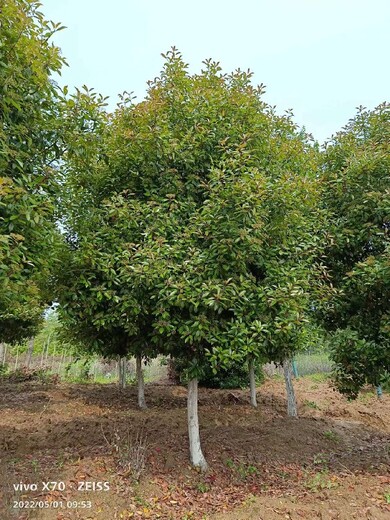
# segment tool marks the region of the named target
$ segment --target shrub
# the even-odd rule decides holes
[[[0,365],[0,377],[5,376],[7,373],[9,369],[8,364],[2,364],[4,365]]]
[[[50,373],[50,372],[48,367],[43,367],[36,369],[30,369],[26,367],[22,367],[15,370],[5,373],[4,376],[9,381],[13,383],[18,383],[30,381],[38,382],[44,384],[55,384],[59,382],[59,375]]]

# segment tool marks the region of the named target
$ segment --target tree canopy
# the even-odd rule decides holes
[[[65,276],[59,292],[64,313],[77,333],[77,319],[85,333],[86,318],[95,331],[94,338],[98,342],[97,330],[109,330],[111,335],[117,327],[129,337],[144,335],[147,327],[159,348],[172,349],[184,350],[191,359],[207,353],[220,363],[228,363],[232,357],[250,353],[259,356],[259,344],[270,359],[282,360],[294,347],[295,341],[288,346],[284,338],[304,323],[314,273],[313,260],[318,253],[319,241],[315,231],[320,228],[319,183],[315,176],[317,155],[304,135],[299,135],[288,116],[278,116],[261,99],[262,89],[251,86],[251,74],[238,71],[230,75],[222,74],[219,65],[209,60],[200,74],[190,76],[179,52],[173,50],[167,54],[162,74],[151,83],[145,101],[137,103],[126,99],[111,118],[102,113],[102,100],[92,93],[81,93],[71,100],[69,119],[75,121],[80,112],[89,115],[89,123],[71,127],[65,182],[64,212],[71,252],[72,272],[79,276]],[[279,343],[270,338],[279,334]]]
[[[52,249],[57,234],[53,219],[54,165],[61,148],[58,131],[58,102],[59,90],[51,79],[51,73],[60,71],[64,61],[58,48],[49,42],[50,36],[62,26],[46,21],[39,11],[39,3],[31,0],[4,0],[0,10],[0,233],[0,341],[12,342],[31,335],[41,319],[43,309],[50,297],[42,290],[47,282]]]
[[[382,378],[390,369],[389,321],[390,301],[390,243],[389,239],[390,219],[390,105],[385,103],[370,112],[362,107],[348,125],[329,142],[324,157],[324,178],[327,185],[325,201],[333,216],[330,232],[331,242],[328,250],[327,259],[333,282],[338,291],[333,303],[333,308],[327,315],[327,325],[336,332],[334,340],[333,358],[336,363],[338,387],[354,398],[365,383],[379,385]]]

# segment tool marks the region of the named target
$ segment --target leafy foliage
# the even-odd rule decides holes
[[[116,354],[149,347],[152,341],[157,350],[187,358],[189,371],[195,374],[206,354],[214,365],[229,366],[232,360],[238,361],[249,354],[281,360],[296,347],[295,337],[305,324],[307,308],[314,278],[313,259],[319,254],[321,215],[318,207],[319,187],[315,174],[317,155],[303,134],[298,134],[290,118],[277,116],[261,99],[263,88],[250,85],[251,74],[237,71],[230,75],[222,74],[218,64],[207,59],[200,74],[189,75],[179,52],[173,48],[165,57],[165,64],[160,76],[150,83],[146,99],[136,105],[131,97],[124,97],[113,117],[103,112],[104,99],[89,91],[80,92],[68,102],[68,153],[64,179],[63,212],[69,247],[64,253],[64,261],[58,284],[63,317],[73,332],[92,346]]]
[[[371,112],[361,108],[355,118],[330,142],[325,154],[324,177],[327,184],[326,205],[334,213],[328,253],[328,261],[337,293],[333,306],[326,315],[329,328],[347,330],[337,332],[333,344],[333,357],[337,364],[337,381],[341,389],[354,398],[364,383],[378,384],[384,374],[389,371],[390,363],[389,333],[390,271],[389,249],[390,203],[389,173],[390,169],[390,106],[384,103]]]
[[[51,73],[59,72],[64,61],[60,56],[59,49],[48,42],[54,32],[61,29],[60,25],[46,21],[38,9],[40,4],[32,0],[4,0],[0,12],[0,237],[0,341],[13,342],[32,335],[42,318],[42,311],[49,296],[42,291],[50,269],[51,252],[57,239],[53,218],[53,202],[50,196],[54,193],[53,168],[55,160],[59,157],[61,147],[58,134],[58,90],[50,78]]]
[[[339,390],[352,398],[356,398],[360,390],[367,381],[377,386],[382,382],[381,379],[386,374],[385,370],[388,362],[388,353],[385,345],[378,344],[360,337],[357,332],[348,328],[349,329],[339,329],[333,336],[331,355],[335,364],[334,377]]]
[[[248,376],[249,372],[248,363],[236,362],[231,363],[230,368],[221,368],[215,372],[206,358],[198,368],[199,378],[199,385],[208,388],[234,389],[237,388],[247,388],[249,383]],[[175,358],[169,361],[169,376],[174,382],[184,384],[188,383],[188,376],[186,368],[188,364],[186,359]],[[255,375],[258,385],[264,381],[264,373],[261,365],[257,364],[255,368]]]
[[[39,331],[34,338],[34,345],[33,350],[35,354],[45,352],[49,355],[53,355],[55,352],[58,356],[64,353],[68,355],[74,355],[85,354],[80,343],[73,342],[69,341],[68,335],[63,329],[63,327],[59,320],[56,312],[51,312],[46,314],[43,320]],[[22,343],[18,343],[11,347],[10,351],[14,356],[17,352],[22,353],[27,351],[29,347],[29,341],[25,341]]]

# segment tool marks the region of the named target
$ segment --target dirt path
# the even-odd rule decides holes
[[[303,378],[295,382],[300,411],[299,420],[286,418],[284,384],[281,380],[268,380],[259,390],[260,401],[258,411],[248,407],[248,392],[200,389],[200,418],[202,442],[211,470],[204,476],[188,467],[186,417],[186,390],[180,387],[161,385],[147,385],[148,410],[137,410],[135,389],[129,388],[122,394],[112,385],[52,385],[0,383],[0,484],[2,503],[1,519],[70,519],[111,520],[129,518],[223,520],[307,518],[334,519],[367,518],[378,520],[390,517],[390,396],[386,394],[381,401],[369,393],[351,404],[325,383]],[[42,489],[44,482],[61,482],[64,489]],[[37,484],[37,489],[14,489],[20,484]],[[13,508],[28,503],[45,507]],[[138,473],[142,474],[138,484],[133,478]]]

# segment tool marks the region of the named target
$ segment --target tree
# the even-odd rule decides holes
[[[193,465],[205,469],[207,464],[200,446],[197,400],[198,379],[206,357],[215,366],[229,367],[229,362],[249,359],[283,359],[295,349],[294,335],[304,324],[314,270],[311,262],[318,251],[320,218],[314,215],[319,196],[318,181],[315,176],[316,154],[303,133],[299,134],[289,116],[279,116],[261,100],[263,88],[251,86],[251,74],[237,71],[229,75],[222,74],[218,64],[208,60],[200,74],[190,75],[178,50],[172,49],[165,57],[165,63],[160,76],[150,83],[146,99],[138,104],[126,97],[112,117],[102,117],[98,98],[92,93],[82,94],[71,108],[69,120],[81,113],[89,117],[72,135],[64,179],[64,225],[67,230],[69,248],[59,292],[63,316],[73,330],[82,332],[88,341],[102,342],[106,352],[120,337],[127,338],[126,353],[153,345],[156,351],[185,359],[188,378],[188,416],[190,455]]]
[[[134,226],[128,215],[117,211],[116,198],[108,199],[101,182],[106,180],[108,154],[115,153],[109,148],[110,116],[105,111],[105,99],[85,87],[64,101],[64,130],[67,146],[64,163],[58,173],[62,191],[57,210],[57,214],[67,240],[60,255],[61,261],[56,274],[55,289],[60,306],[59,313],[66,336],[82,344],[88,353],[97,353],[107,358],[124,360],[129,354],[136,357],[138,388],[138,402],[141,409],[146,407],[142,366],[142,359],[155,356],[156,352],[149,340],[152,329],[148,303],[149,297],[147,288],[139,286],[137,291],[127,283],[126,266],[123,248],[128,248]]]
[[[61,25],[46,21],[38,10],[40,4],[32,0],[3,0],[0,11],[0,186],[0,341],[14,342],[33,335],[42,320],[42,312],[51,296],[43,291],[50,270],[51,252],[57,240],[57,235],[53,218],[53,202],[51,196],[54,192],[53,166],[60,153],[58,126],[58,102],[59,90],[50,78],[52,72],[59,72],[64,61],[58,49],[48,41],[54,32],[61,29]]]
[[[379,385],[382,378],[390,369],[390,324],[389,320],[390,304],[390,175],[390,105],[385,103],[370,111],[361,107],[356,115],[343,130],[334,136],[328,144],[324,156],[324,178],[327,187],[325,203],[333,218],[327,255],[333,284],[338,291],[325,315],[327,326],[335,331],[332,343],[332,357],[336,364],[336,382],[341,391],[354,398],[365,383]]]

